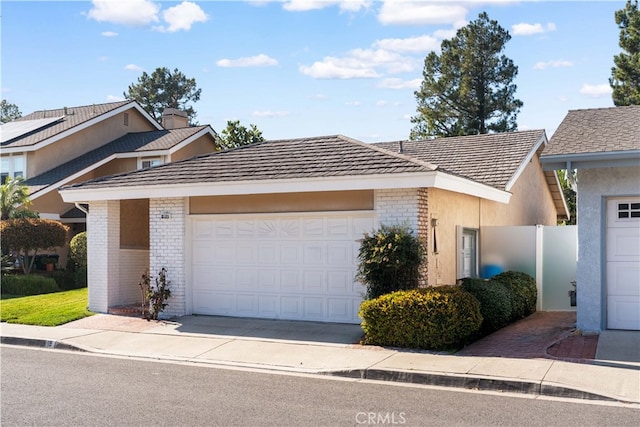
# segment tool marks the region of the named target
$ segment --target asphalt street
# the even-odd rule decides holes
[[[474,426],[634,426],[640,424],[640,409],[630,405],[561,400],[433,388],[305,375],[291,375],[232,369],[181,363],[169,363],[100,356],[56,350],[24,348],[1,345],[1,425],[6,426],[43,425],[52,426],[112,426],[147,425],[162,426],[259,426],[264,425],[295,426],[392,425],[425,426],[465,425]]]

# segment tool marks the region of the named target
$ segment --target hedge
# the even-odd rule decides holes
[[[404,291],[398,291],[365,301],[361,305],[359,314],[363,320],[362,327],[365,333],[365,344],[435,350],[449,350],[459,348],[468,343],[477,335],[482,323],[480,304],[474,296],[457,286],[441,286]]]
[[[60,290],[54,279],[37,275],[3,275],[0,286],[2,295],[20,295],[25,296],[59,292]]]
[[[494,276],[490,279],[490,283],[504,286],[510,296],[512,310],[511,317],[511,321],[516,321],[524,318],[536,311],[537,295],[537,289],[535,279],[526,273],[514,271],[508,271]]]
[[[476,297],[480,304],[480,309],[483,319],[481,330],[482,335],[487,335],[507,325],[511,322],[512,310],[510,294],[505,286],[499,283],[495,283],[486,280],[473,278],[465,278],[462,282],[462,288]]]

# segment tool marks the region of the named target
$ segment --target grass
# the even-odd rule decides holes
[[[21,297],[11,296],[3,296],[0,302],[0,318],[2,322],[44,326],[56,326],[93,315],[88,309],[88,288],[82,288],[73,290],[48,294]]]

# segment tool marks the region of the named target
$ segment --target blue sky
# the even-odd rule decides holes
[[[441,42],[484,10],[513,36],[505,52],[519,68],[517,97],[525,103],[518,117],[519,129],[545,129],[550,137],[569,110],[613,106],[608,83],[614,55],[620,52],[614,12],[624,7],[626,1],[526,1],[492,0],[470,2],[442,1],[309,1],[152,1],[148,0],[44,1],[1,1],[1,97],[18,106],[24,115],[36,110],[86,105],[123,99],[123,93],[146,70],[149,74],[158,67],[176,68],[195,79],[203,94],[194,106],[199,124],[211,124],[218,132],[225,128],[227,120],[239,120],[244,125],[255,124],[267,139],[341,134],[367,142],[407,139],[412,126],[408,118],[416,114],[415,90],[420,86],[425,55],[434,49],[437,53]]]

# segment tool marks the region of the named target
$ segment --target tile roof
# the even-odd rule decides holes
[[[433,171],[434,167],[421,161],[397,154],[339,135],[331,136],[267,141],[233,149],[200,156],[183,161],[166,164],[154,168],[101,178],[96,180],[71,186],[65,188],[95,188],[198,183],[310,178],[424,172]]]
[[[97,117],[107,113],[127,104],[136,102],[131,100],[126,100],[112,103],[98,104],[87,106],[72,107],[59,109],[37,111],[22,117],[15,120],[15,122],[56,117],[64,117],[63,120],[59,121],[23,136],[2,143],[2,148],[11,148],[31,146]]]
[[[33,194],[48,186],[56,183],[114,154],[121,153],[143,153],[149,151],[167,150],[210,126],[202,126],[165,130],[130,133],[87,153],[39,175],[29,178],[26,182]]]
[[[403,154],[437,165],[438,169],[504,190],[508,183],[537,142],[545,135],[543,130],[526,131],[442,138],[420,141],[402,141]],[[400,148],[400,140],[394,142],[378,143],[374,145],[393,151],[398,152]]]
[[[591,153],[601,153],[619,151],[640,150],[640,106],[623,106],[607,108],[570,110],[560,125],[553,135],[542,156]]]

